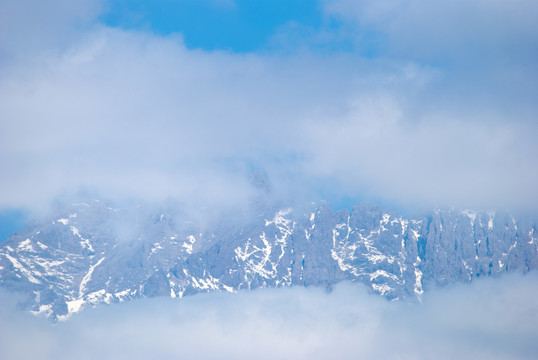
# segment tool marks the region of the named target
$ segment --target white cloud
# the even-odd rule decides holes
[[[236,294],[215,293],[192,296],[178,300],[159,298],[141,300],[86,311],[65,322],[53,326],[37,318],[31,319],[3,305],[0,326],[3,335],[0,339],[0,353],[8,358],[26,359],[117,358],[146,359],[182,358],[197,359],[273,359],[277,358],[320,359],[332,358],[345,359],[369,358],[384,359],[530,359],[535,356],[538,330],[538,305],[533,300],[538,293],[536,273],[525,276],[511,275],[498,279],[484,279],[469,285],[458,285],[425,294],[424,304],[389,302],[376,295],[369,295],[361,285],[346,283],[340,284],[330,294],[319,288],[264,289]]]
[[[409,121],[406,117],[404,106],[391,96],[378,95],[370,99],[363,99],[351,107],[348,114],[339,121],[329,122],[320,121],[307,129],[314,142],[309,150],[314,156],[310,170],[317,175],[331,176],[338,173],[342,185],[349,194],[362,187],[377,195],[383,194],[385,198],[404,203],[431,205],[436,204],[474,207],[519,206],[523,205],[532,206],[538,200],[537,193],[533,190],[532,183],[538,181],[538,172],[534,164],[537,154],[533,139],[524,132],[529,130],[527,126],[479,119],[473,117],[459,118],[449,118],[443,114],[427,114],[432,118],[421,118]]]
[[[478,57],[481,61],[495,62],[500,59],[505,60],[516,52],[518,58],[510,60],[517,63],[526,57],[536,58],[536,52],[527,46],[538,41],[538,31],[535,25],[535,19],[538,15],[538,6],[535,1],[528,0],[505,1],[501,0],[485,1],[481,0],[461,1],[440,0],[436,1],[412,0],[408,1],[390,0],[381,2],[369,0],[350,1],[346,0],[327,0],[324,5],[327,13],[347,19],[357,30],[357,39],[366,40],[360,36],[363,31],[375,31],[380,33],[381,47],[390,54],[397,53],[406,58],[433,60],[438,62],[465,61],[467,66],[472,59]]]
[[[29,9],[11,12],[15,25],[42,16],[55,25],[45,36],[62,44],[24,42],[22,37],[3,38],[0,47],[9,53],[22,42],[26,49],[14,59],[5,57],[0,75],[0,169],[0,207],[43,207],[59,194],[76,192],[81,187],[94,190],[108,197],[135,197],[157,201],[171,196],[190,203],[230,203],[243,201],[255,191],[247,180],[251,167],[263,169],[269,176],[275,192],[284,197],[314,196],[325,179],[334,187],[331,195],[380,198],[404,207],[450,205],[470,207],[533,207],[538,197],[534,184],[538,183],[536,104],[532,101],[536,88],[532,81],[534,72],[527,65],[501,71],[489,65],[479,75],[468,74],[468,68],[430,64],[408,50],[367,59],[352,54],[284,53],[239,54],[186,49],[179,35],[161,37],[142,32],[108,28],[95,21],[95,2],[81,8],[57,2],[63,16],[52,16],[54,6],[42,15]],[[396,26],[413,23],[423,11],[439,17],[438,9],[413,3],[399,17],[395,15],[402,4],[394,2],[381,9],[366,1],[348,11],[349,3],[332,2],[327,14],[356,13],[371,28],[381,28],[392,36],[412,36],[421,26],[410,28],[410,35]],[[534,31],[527,25],[526,1],[509,7],[510,25],[522,13],[522,24],[510,28],[510,40],[522,34],[521,44],[532,44]],[[480,28],[473,41],[497,44],[486,34],[496,15],[491,12],[472,12]],[[446,17],[447,26],[457,24],[457,18]],[[460,40],[464,32],[449,35]],[[73,36],[64,36],[70,29],[76,29]],[[40,29],[26,28],[32,35]]]
[[[96,17],[102,10],[101,1],[83,0],[74,2],[67,0],[53,0],[45,2],[36,0],[19,1],[15,0],[1,0],[0,5],[0,65],[4,66],[7,61],[24,62],[37,54],[65,50],[92,26]]]

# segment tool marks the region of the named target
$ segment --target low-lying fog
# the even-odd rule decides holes
[[[1,293],[2,307],[0,311],[0,357],[6,359],[374,359],[534,359],[538,350],[538,273],[525,275],[513,274],[497,279],[481,279],[470,285],[461,284],[426,293],[422,303],[389,302],[379,296],[368,294],[364,286],[352,283],[342,283],[329,293],[319,288],[300,288],[262,289],[249,292],[202,294],[181,299],[155,298],[108,306],[86,311],[65,322],[52,325],[47,320],[14,310],[16,298],[13,294]]]

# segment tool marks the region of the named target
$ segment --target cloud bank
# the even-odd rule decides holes
[[[341,283],[330,294],[319,288],[264,289],[234,294],[212,293],[177,299],[153,298],[85,311],[66,322],[52,325],[41,319],[13,311],[7,294],[2,294],[1,326],[0,353],[5,358],[30,359],[110,359],[115,358],[148,359],[182,358],[195,359],[273,359],[277,358],[320,359],[334,358],[343,359],[371,358],[382,359],[533,359],[538,349],[538,305],[532,300],[538,295],[537,274],[532,273],[525,276],[514,274],[498,279],[485,279],[466,285],[458,285],[425,294],[424,304],[394,303],[369,293],[359,284]]]
[[[107,8],[100,3],[52,1],[46,9],[3,0],[0,22],[3,36],[0,42],[0,207],[45,208],[56,196],[86,188],[109,197],[160,200],[170,197],[195,204],[217,205],[243,202],[258,191],[249,180],[252,169],[261,169],[271,181],[273,193],[282,198],[307,198],[348,196],[357,199],[381,199],[397,207],[450,206],[485,208],[499,207],[534,208],[538,198],[537,87],[537,29],[533,22],[538,8],[532,1],[496,2],[492,5],[477,1],[432,3],[420,2],[329,1],[324,4],[324,18],[341,24],[335,28],[328,27],[300,38],[295,51],[284,44],[289,26],[283,26],[265,51],[242,53],[186,48],[180,34],[162,36],[143,31],[107,27],[97,17]],[[352,43],[352,51],[318,51],[315,44],[335,42],[342,38]]]

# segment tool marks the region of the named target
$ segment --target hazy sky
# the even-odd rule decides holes
[[[524,276],[513,274],[497,279],[481,279],[471,284],[463,284],[426,293],[423,304],[391,302],[377,295],[368,294],[362,284],[340,283],[330,294],[319,288],[296,287],[281,289],[262,289],[234,294],[224,293],[199,294],[181,299],[157,298],[132,301],[121,305],[104,306],[75,315],[69,321],[52,325],[47,320],[14,310],[14,296],[0,291],[0,352],[9,359],[166,359],[362,359],[535,359],[538,348],[538,302],[529,300],[538,296],[537,273]]]
[[[253,171],[265,173],[276,197],[292,199],[325,199],[338,203],[371,200],[396,208],[411,209],[434,206],[535,208],[538,197],[538,25],[538,3],[532,0],[348,1],[252,1],[242,0],[136,1],[0,0],[0,209],[44,209],[55,197],[85,189],[110,198],[137,198],[156,201],[171,197],[195,204],[215,206],[245,201],[256,191],[249,180]]]

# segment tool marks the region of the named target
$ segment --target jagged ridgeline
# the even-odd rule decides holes
[[[85,308],[101,304],[117,303],[140,297],[168,296],[177,297],[217,290],[232,292],[263,287],[314,286],[330,287],[339,281],[348,280],[364,283],[374,292],[391,300],[419,298],[430,288],[457,282],[468,282],[479,276],[493,276],[516,269],[525,272],[538,267],[538,244],[536,228],[536,217],[454,210],[436,211],[416,219],[407,218],[373,205],[358,205],[351,210],[333,211],[328,203],[311,204],[301,209],[257,205],[250,209],[249,216],[240,216],[230,213],[215,221],[205,221],[191,217],[179,207],[168,206],[158,209],[114,208],[101,201],[93,200],[59,208],[55,216],[29,225],[0,244],[0,286],[26,295],[25,307],[33,312],[44,314],[52,319],[64,319]]]

